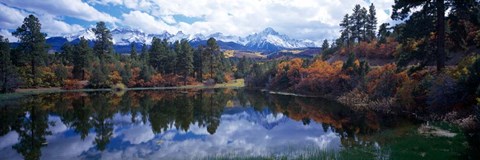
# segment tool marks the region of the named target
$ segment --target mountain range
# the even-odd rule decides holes
[[[263,30],[263,31],[243,37],[230,35],[225,35],[219,32],[205,36],[201,34],[186,34],[180,31],[174,34],[165,31],[160,34],[152,34],[146,33],[140,30],[121,28],[111,30],[115,50],[120,53],[128,53],[130,50],[130,44],[133,43],[150,45],[154,36],[161,39],[166,39],[170,42],[173,42],[177,40],[186,39],[190,42],[192,46],[196,47],[200,45],[205,45],[207,40],[212,37],[216,39],[221,49],[230,50],[255,51],[257,52],[270,53],[285,49],[306,48],[317,47],[313,41],[307,40],[300,40],[291,38],[284,34],[279,33],[272,28],[268,27]],[[47,42],[55,51],[59,51],[62,45],[66,42],[77,43],[81,36],[92,42],[96,38],[92,29],[87,29],[74,34],[52,37],[47,38]],[[137,45],[137,49],[140,49],[141,45]]]

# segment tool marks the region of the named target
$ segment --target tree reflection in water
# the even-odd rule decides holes
[[[83,140],[91,134],[96,134],[93,143],[98,151],[103,151],[108,148],[115,128],[114,116],[118,114],[131,116],[130,121],[134,125],[140,123],[145,124],[149,123],[154,134],[161,134],[173,128],[180,131],[188,132],[193,124],[206,129],[209,134],[214,135],[221,122],[221,118],[227,106],[232,107],[252,107],[258,112],[268,110],[275,115],[280,114],[285,115],[289,118],[307,125],[313,122],[320,123],[324,131],[332,130],[342,137],[342,145],[349,146],[361,143],[361,141],[369,141],[369,135],[378,131],[382,128],[395,126],[395,120],[379,121],[385,117],[369,112],[359,113],[337,103],[320,99],[270,95],[258,92],[227,89],[217,89],[213,90],[191,90],[187,92],[174,90],[166,91],[131,91],[121,94],[116,94],[109,92],[67,93],[44,94],[21,99],[19,103],[4,103],[1,109],[1,137],[13,130],[19,134],[19,141],[12,147],[26,159],[39,159],[41,155],[41,148],[48,145],[45,136],[52,134],[48,127],[54,125],[48,122],[50,115],[57,115],[66,126],[74,131]],[[351,137],[361,138],[360,142]]]

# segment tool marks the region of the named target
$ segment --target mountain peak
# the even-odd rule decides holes
[[[263,33],[269,35],[278,35],[279,33],[272,28],[270,27],[268,27],[264,29],[261,33]]]

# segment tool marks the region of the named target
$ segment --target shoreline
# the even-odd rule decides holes
[[[68,90],[62,89],[58,87],[53,87],[51,88],[35,88],[23,89],[19,89],[14,92],[10,93],[0,94],[0,101],[12,100],[28,96],[40,94],[60,93],[77,92],[116,92],[115,88],[110,88],[88,89],[78,89]],[[142,87],[126,88],[119,91],[130,91],[153,90],[166,90],[189,89],[206,89],[227,88],[231,88],[236,89],[245,87],[242,80],[236,80],[231,83],[216,84],[211,86],[201,85],[189,85],[183,86],[161,87]]]
[[[444,117],[449,114],[456,113],[456,111],[452,111],[446,114],[447,115],[430,114],[421,116],[414,112],[412,112],[404,110],[398,110],[395,112],[387,112],[380,110],[374,109],[370,107],[368,107],[360,109],[359,108],[354,106],[355,105],[348,105],[340,101],[336,98],[334,98],[327,96],[320,96],[299,94],[290,92],[275,91],[264,89],[260,89],[260,91],[266,93],[274,95],[279,95],[299,97],[306,98],[320,98],[336,102],[351,108],[352,109],[356,111],[368,111],[381,112],[385,114],[396,115],[402,114],[406,116],[412,117],[418,120],[423,121],[441,121],[457,125],[461,127],[462,129],[467,130],[477,130],[477,128],[473,127],[471,123],[475,123],[473,119],[472,118],[473,114],[452,118]],[[437,116],[437,118],[433,118],[432,116]]]

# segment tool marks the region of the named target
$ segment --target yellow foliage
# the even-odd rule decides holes
[[[121,82],[122,78],[120,75],[121,74],[117,71],[113,71],[108,77],[109,77],[109,81],[113,83],[113,84],[117,84],[117,83]]]

